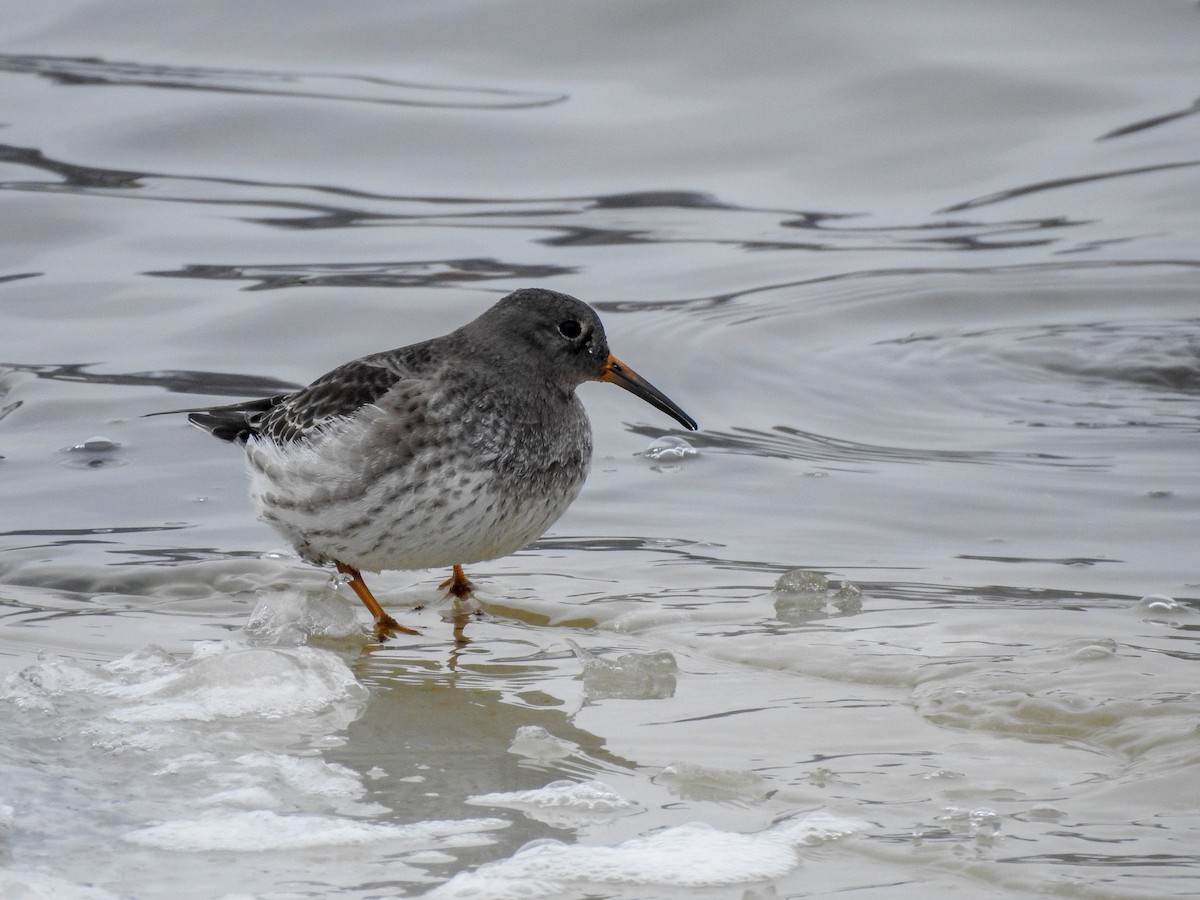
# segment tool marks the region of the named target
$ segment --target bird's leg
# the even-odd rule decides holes
[[[461,565],[455,564],[453,568],[453,573],[451,577],[439,585],[439,588],[445,588],[449,594],[461,600],[466,600],[472,596],[474,585],[467,577]]]
[[[473,614],[480,612],[472,600],[473,586],[460,565],[454,565],[452,577],[443,582],[439,587],[447,589],[447,597],[454,596],[453,611],[451,617],[454,627],[454,637],[457,646],[461,647],[471,642],[465,633],[465,627],[471,619]]]
[[[375,619],[378,630],[383,635],[397,632],[414,635],[421,633],[401,625],[396,620],[386,613],[370,591],[358,570],[353,567],[340,562],[336,562],[337,571],[350,576],[350,586]]]
[[[457,646],[461,647],[470,643],[471,639],[466,636],[465,632],[465,628],[472,618],[472,614],[468,612],[460,612],[452,615],[453,629],[453,635]]]

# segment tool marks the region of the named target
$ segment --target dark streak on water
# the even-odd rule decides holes
[[[1192,4],[966,4],[952,16],[921,3],[708,5],[569,5],[538,18],[504,1],[328,10],[321,6],[103,7],[86,2],[12,11],[0,59],[6,106],[0,191],[10,205],[0,319],[0,659],[26,675],[4,707],[12,740],[0,742],[0,853],[7,868],[64,879],[13,888],[59,896],[95,883],[120,895],[311,892],[352,898],[421,891],[466,869],[513,861],[524,841],[552,837],[585,852],[696,820],[744,839],[815,808],[863,818],[877,854],[852,840],[794,849],[803,868],[738,884],[731,895],[863,892],[894,899],[940,894],[1190,895],[1197,840],[1194,671],[1200,609],[1200,343],[1195,80],[1200,20]],[[252,684],[254,673],[208,656],[217,688],[193,678],[214,638],[281,660],[300,683],[317,672],[300,642],[335,616],[327,573],[301,565],[252,517],[238,453],[155,411],[211,397],[252,398],[288,391],[351,357],[447,331],[505,292],[534,282],[580,295],[602,311],[616,352],[699,417],[704,430],[683,436],[612,391],[586,389],[599,451],[589,485],[567,518],[524,552],[475,572],[489,611],[454,648],[434,602],[412,640],[365,648],[352,636],[329,640],[370,696],[279,714],[292,680],[254,688],[266,711],[175,720],[163,684],[186,683],[185,702]],[[293,851],[141,850],[124,839],[162,822],[196,840],[196,820],[247,811],[280,814],[261,841],[301,814],[346,824],[501,816],[509,827],[472,835],[476,842],[327,848],[318,874]],[[597,778],[637,803],[635,817],[548,824],[534,813],[470,806],[467,795]],[[586,693],[584,658],[610,663],[666,653],[679,660],[668,691]],[[431,603],[435,574],[379,575],[380,593],[404,612]],[[644,896],[683,888],[662,875],[579,886],[579,896]],[[684,437],[699,454],[669,466],[641,457],[649,440]],[[722,787],[718,803],[658,777],[668,764]],[[241,632],[257,602],[297,616],[275,632]],[[546,728],[545,759],[510,750],[519,727]],[[298,788],[293,773],[331,762],[331,791]],[[166,645],[116,673],[97,667],[147,643]],[[797,568],[809,574],[810,595],[772,590]]]

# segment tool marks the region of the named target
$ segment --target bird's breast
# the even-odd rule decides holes
[[[445,403],[398,415],[395,404],[377,404],[332,425],[311,440],[282,445],[266,440],[252,440],[247,446],[252,495],[262,518],[283,533],[306,559],[316,562],[341,561],[363,569],[419,568],[475,562],[513,553],[538,536],[559,518],[579,493],[589,468],[592,446],[590,427],[581,403],[574,397],[552,417],[542,408],[499,410],[494,403],[468,406]]]

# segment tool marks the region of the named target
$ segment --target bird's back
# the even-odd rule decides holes
[[[425,343],[363,357],[335,368],[299,391],[192,412],[188,416],[191,423],[223,440],[244,443],[253,437],[263,437],[281,445],[309,438],[329,422],[347,417],[382,397],[400,380],[417,376],[429,366],[433,356]]]

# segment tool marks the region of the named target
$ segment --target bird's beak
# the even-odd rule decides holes
[[[698,424],[678,406],[650,383],[610,354],[601,370],[598,380],[615,384],[632,393],[673,418],[689,430],[698,430]]]

